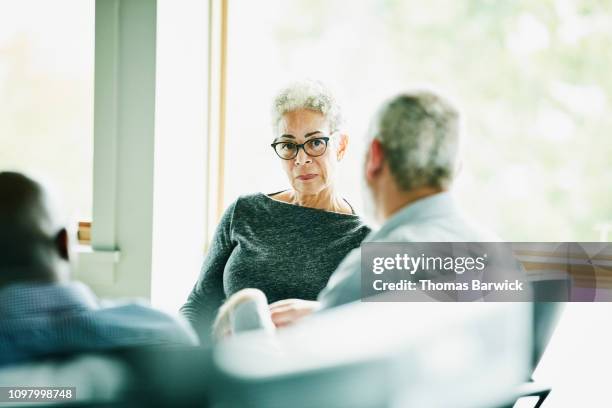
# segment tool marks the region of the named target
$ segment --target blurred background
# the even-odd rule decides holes
[[[336,91],[345,108],[346,128],[353,141],[341,173],[342,186],[349,201],[360,208],[360,165],[363,154],[361,140],[367,129],[369,119],[377,105],[394,92],[419,84],[432,85],[457,100],[465,114],[464,167],[455,190],[467,211],[510,241],[596,241],[609,239],[604,230],[612,220],[612,202],[608,186],[612,185],[612,167],[608,165],[612,152],[610,107],[612,92],[612,77],[608,74],[612,61],[612,1],[578,0],[531,1],[487,0],[421,2],[392,0],[339,1],[298,0],[234,1],[228,2],[227,95],[224,206],[243,193],[281,190],[287,184],[271,149],[270,106],[275,91],[292,79],[309,77],[323,80]],[[92,219],[94,34],[94,0],[1,0],[0,23],[0,164],[45,175],[55,180],[75,221]],[[68,160],[59,159],[68,146],[72,154]],[[245,170],[258,167],[258,173]]]
[[[335,88],[345,108],[347,129],[353,142],[344,166],[342,184],[349,200],[360,206],[362,139],[371,116],[382,100],[407,87],[422,84],[431,85],[457,100],[465,116],[464,167],[455,189],[466,211],[509,241],[599,241],[601,226],[611,221],[612,201],[608,186],[612,184],[612,153],[610,104],[612,100],[612,79],[608,73],[612,64],[612,2],[571,0],[540,1],[484,0],[456,1],[436,0],[427,2],[394,0],[339,1],[234,1],[229,3],[228,71],[228,154],[226,202],[245,192],[244,185],[271,192],[285,184],[266,142],[272,138],[268,119],[272,95],[283,82],[302,77],[320,78]],[[261,178],[244,171],[244,161],[275,177]]]
[[[51,1],[22,1],[0,0],[0,167],[5,168],[16,168],[52,180],[74,221],[92,219],[93,166],[93,103],[94,81],[94,1],[65,0]],[[67,149],[70,153],[69,158],[65,157]]]

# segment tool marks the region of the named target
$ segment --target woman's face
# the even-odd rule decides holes
[[[313,157],[306,154],[304,150],[300,148],[295,158],[287,160],[281,160],[283,168],[286,173],[290,183],[294,190],[302,194],[311,195],[317,194],[333,185],[337,163],[342,157],[346,148],[347,139],[345,135],[330,135],[330,126],[324,115],[318,112],[306,109],[299,109],[285,114],[278,123],[278,132],[275,142],[288,142],[298,144],[302,144],[311,139],[323,137],[330,137],[326,150],[321,156]],[[334,142],[334,137],[340,139]]]

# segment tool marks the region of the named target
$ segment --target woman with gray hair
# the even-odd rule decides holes
[[[274,137],[271,146],[290,184],[289,189],[270,194],[259,193],[240,197],[228,207],[219,223],[209,251],[203,264],[199,278],[181,311],[188,319],[204,341],[208,338],[218,310],[227,299],[245,288],[260,289],[271,304],[272,319],[277,326],[283,326],[284,315],[297,313],[301,310],[310,311],[317,307],[316,297],[325,286],[331,274],[348,252],[357,247],[369,232],[348,202],[339,195],[335,181],[338,164],[346,153],[348,136],[340,132],[341,112],[336,100],[326,87],[318,81],[302,81],[286,87],[275,98],[273,108]]]

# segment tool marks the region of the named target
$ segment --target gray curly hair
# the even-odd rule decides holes
[[[376,118],[372,135],[381,142],[391,171],[398,186],[405,191],[424,186],[448,188],[455,176],[458,158],[460,127],[458,111],[451,102],[431,91],[419,90],[401,94],[391,99],[383,105]]]
[[[289,84],[278,92],[274,100],[272,110],[273,130],[277,130],[278,124],[284,114],[300,109],[307,109],[319,112],[324,115],[329,123],[331,132],[339,130],[342,125],[343,120],[340,106],[330,90],[322,82],[315,80],[301,80]]]

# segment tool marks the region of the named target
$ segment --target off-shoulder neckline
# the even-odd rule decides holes
[[[351,204],[344,198],[343,199],[349,206],[353,212],[352,214],[349,214],[325,210],[316,208],[300,206],[275,199],[272,196],[279,194],[288,190],[282,190],[274,193],[268,194],[261,192],[257,194],[264,197],[272,202],[280,204],[286,206],[291,206],[291,207],[303,209],[311,211],[316,211],[323,212],[327,214],[333,214],[337,215],[344,216],[359,218],[359,217],[355,212]]]

